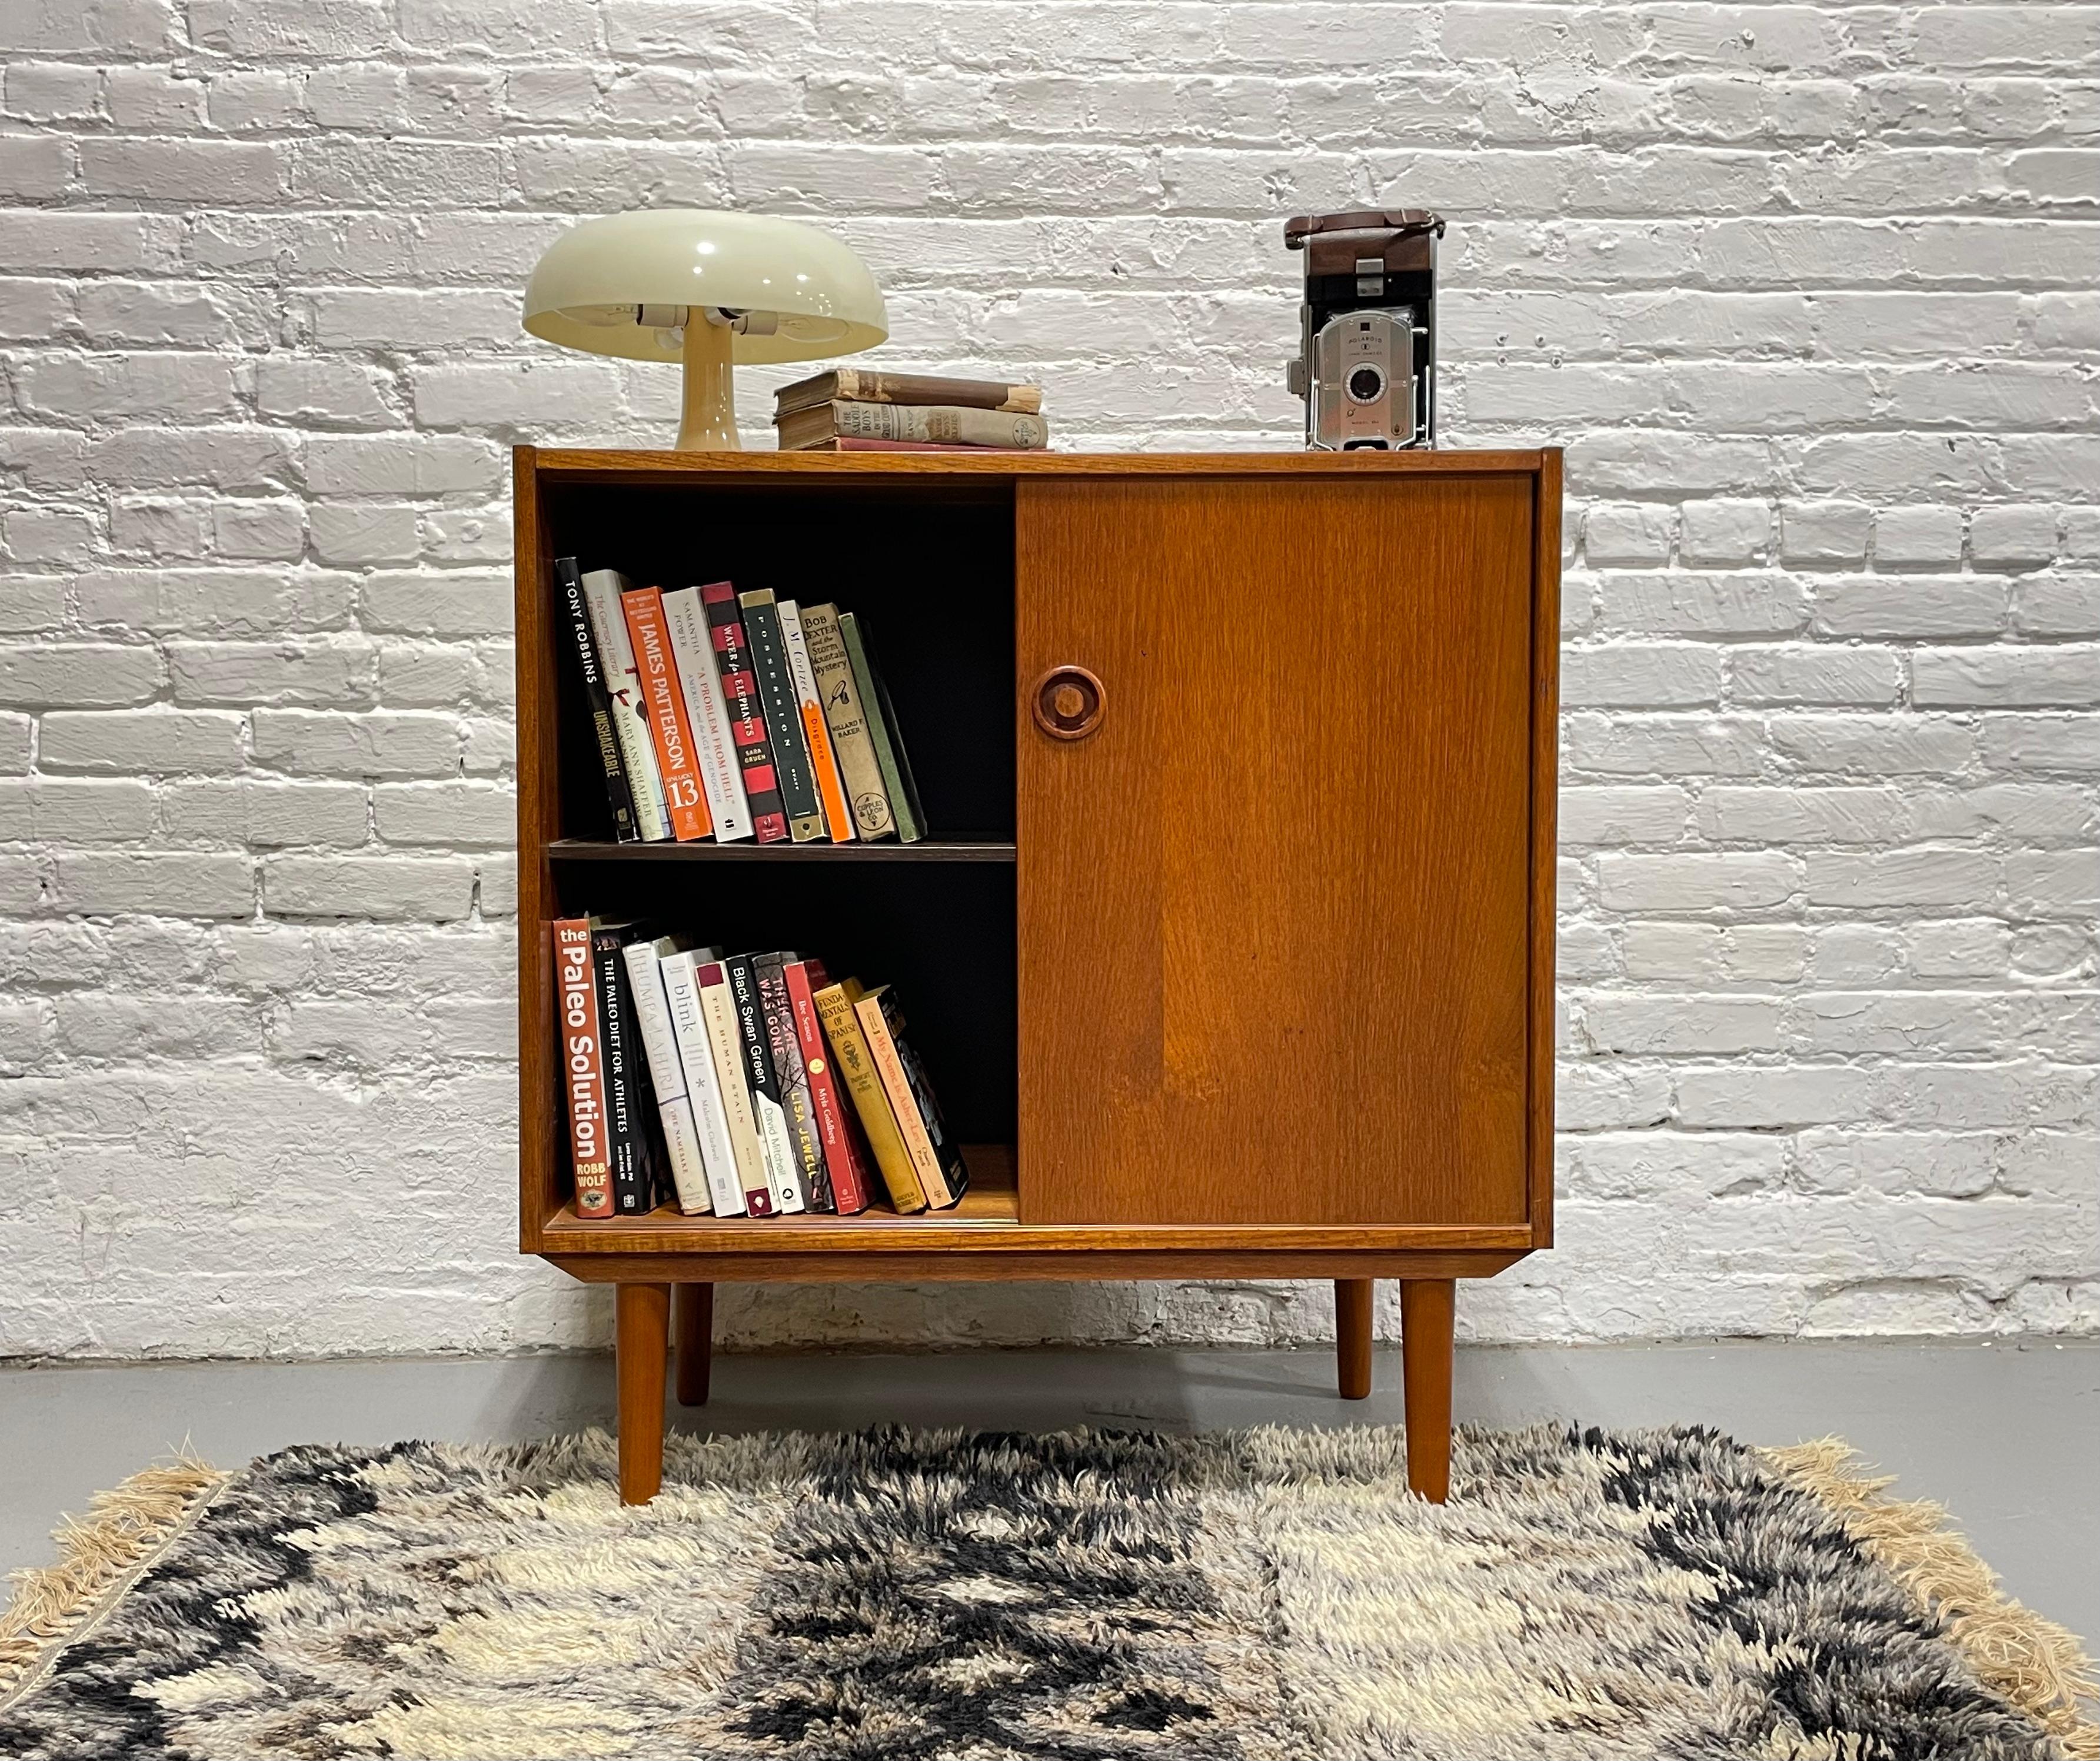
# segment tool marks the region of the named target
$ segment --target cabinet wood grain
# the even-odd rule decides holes
[[[1515,474],[1379,480],[1022,482],[1017,496],[1017,673],[1083,665],[1102,679],[1107,708],[1091,739],[1070,743],[1020,727],[1018,832],[1023,1221],[1041,1223],[1521,1224],[1526,1218],[1534,485]]]

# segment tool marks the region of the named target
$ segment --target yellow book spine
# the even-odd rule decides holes
[[[854,1008],[862,988],[855,980],[848,980],[818,991],[814,998],[838,1069],[843,1075],[896,1210],[908,1214],[927,1209],[927,1199],[911,1154],[901,1136],[881,1077],[873,1062]]]
[[[929,1207],[942,1209],[955,1203],[955,1194],[950,1189],[891,1035],[880,1003],[885,986],[854,1000],[854,1006],[873,1063],[889,1098],[898,1131]]]

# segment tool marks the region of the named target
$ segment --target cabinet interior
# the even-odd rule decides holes
[[[558,831],[549,848],[551,912],[642,920],[731,948],[788,948],[822,956],[835,974],[894,985],[953,1132],[964,1145],[1012,1146],[1017,1136],[1013,484],[1006,481],[940,485],[546,483],[540,493],[541,560],[564,554],[667,589],[723,580],[807,604],[829,601],[859,615],[885,680],[925,810],[926,841],[836,846],[611,845],[610,813],[578,669],[558,654],[552,682]],[[1012,1154],[973,1159],[974,1177],[1011,1181]],[[569,1198],[565,1156],[555,1156],[557,1204]]]

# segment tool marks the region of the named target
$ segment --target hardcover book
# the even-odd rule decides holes
[[[592,942],[604,1055],[609,1147],[615,1212],[620,1216],[645,1215],[656,1206],[655,1167],[648,1123],[655,1110],[626,980],[622,951],[629,933],[624,926],[593,925]]]
[[[557,1011],[572,1160],[576,1213],[581,1218],[613,1216],[610,1153],[607,1145],[603,1065],[590,925],[584,919],[555,921],[553,929]]]
[[[640,835],[635,816],[633,797],[613,720],[613,704],[592,629],[580,571],[575,557],[555,558],[555,576],[570,633],[570,648],[577,656],[596,744],[605,778],[615,836],[619,842],[637,841]]]
[[[776,607],[808,752],[827,829],[832,842],[852,842],[857,835],[846,799],[827,720],[817,687],[799,607],[793,600],[782,600]]]
[[[908,440],[894,440],[836,435],[788,449],[818,452],[904,452],[977,453],[1023,451],[1028,448]]]
[[[680,1210],[688,1215],[710,1215],[713,1209],[698,1127],[673,1031],[660,965],[662,951],[677,951],[668,938],[660,943],[637,937],[622,949],[638,1036],[651,1079],[673,1192]]]
[[[750,1216],[763,1217],[776,1212],[766,1152],[761,1139],[747,1078],[743,1041],[726,969],[719,960],[696,966],[695,976],[700,994],[702,1009],[746,1207]]]
[[[870,1201],[871,1164],[863,1150],[850,1098],[845,1093],[834,1071],[815,1000],[816,993],[829,986],[822,963],[810,960],[788,963],[783,969],[796,1034],[836,1209],[841,1214],[852,1216],[866,1209]]]
[[[926,833],[924,814],[889,694],[855,614],[849,612],[839,616],[840,632],[852,666],[863,713],[901,841],[918,842]]]
[[[690,723],[668,639],[660,591],[652,586],[624,593],[622,604],[643,692],[643,700],[674,836],[682,842],[708,836],[713,828],[696,761]]]
[[[704,605],[696,587],[668,591],[662,595],[665,629],[692,728],[695,753],[717,841],[727,843],[752,836],[752,825],[729,710],[724,695]]]
[[[784,450],[801,449],[834,437],[949,443],[1007,449],[1039,450],[1047,447],[1048,427],[1040,414],[988,410],[956,405],[919,405],[836,400],[775,416],[779,446]]]
[[[801,607],[801,619],[818,695],[837,756],[849,804],[861,838],[871,841],[893,836],[897,828],[876,753],[867,726],[860,693],[840,628],[838,608],[829,603]]]
[[[924,1074],[902,1039],[904,1023],[888,986],[882,986],[866,993],[854,1004],[875,1066],[880,1076],[902,1139],[931,1209],[946,1209],[959,1201],[967,1187],[967,1171],[955,1145],[948,1141]]]
[[[789,832],[780,794],[773,750],[733,585],[725,580],[699,588],[706,613],[757,842],[762,844],[788,840]]]
[[[783,1091],[771,1059],[769,1032],[756,976],[757,953],[730,956],[723,962],[743,1046],[744,1070],[775,1212],[783,1215],[805,1210],[799,1158],[789,1136]]]
[[[1022,413],[1040,412],[1042,386],[1032,383],[983,381],[958,377],[841,367],[792,384],[776,391],[776,417],[839,399],[866,403],[954,406]]]
[[[795,960],[792,952],[763,955],[754,961],[754,974],[765,1018],[769,1051],[780,1090],[789,1142],[796,1155],[807,1208],[814,1213],[836,1210],[823,1149],[783,969]]]
[[[895,1210],[908,1215],[927,1209],[927,1198],[912,1157],[904,1142],[882,1078],[875,1064],[855,1007],[863,992],[858,981],[851,978],[817,991],[814,1000],[838,1070],[842,1075]]]
[[[824,836],[824,828],[815,780],[801,723],[799,704],[790,670],[773,593],[760,589],[739,595],[745,631],[774,756],[779,789],[793,842],[813,841]]]
[[[615,570],[595,570],[581,575],[580,583],[609,696],[611,719],[630,785],[641,840],[655,842],[671,836],[668,814],[621,599],[632,584]]]
[[[659,942],[659,969],[689,1102],[692,1110],[703,1169],[712,1208],[717,1216],[741,1216],[747,1213],[747,1204],[726,1103],[703,1005],[697,970],[713,960],[712,951],[668,948]]]

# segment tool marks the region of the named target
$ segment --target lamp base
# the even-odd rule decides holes
[[[674,445],[680,451],[741,450],[735,414],[731,351],[734,333],[729,324],[712,320],[699,307],[689,308],[682,333],[683,378],[680,429]]]

